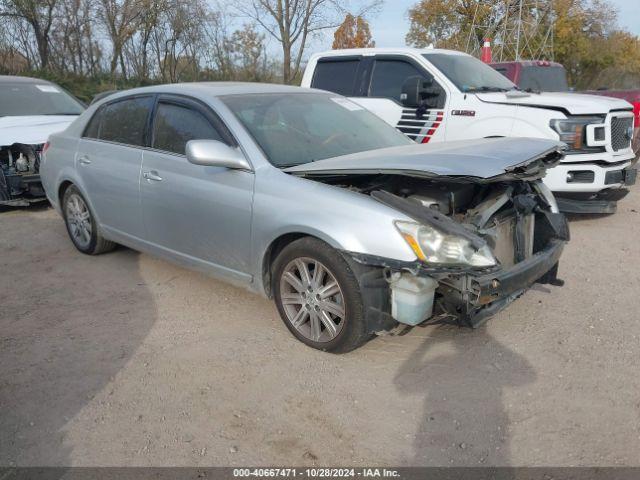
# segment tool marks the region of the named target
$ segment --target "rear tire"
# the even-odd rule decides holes
[[[69,236],[75,247],[81,252],[88,255],[95,255],[107,252],[113,250],[117,245],[113,242],[105,239],[100,232],[96,223],[95,218],[82,194],[73,184],[65,190],[62,201],[62,209],[63,215]]]
[[[282,319],[294,336],[307,345],[320,350],[336,353],[348,352],[364,344],[372,335],[367,334],[363,303],[360,288],[355,275],[342,255],[326,243],[311,237],[306,237],[288,244],[278,256],[272,266],[275,303]]]

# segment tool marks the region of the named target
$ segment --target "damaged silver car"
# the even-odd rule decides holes
[[[335,94],[292,87],[254,84],[197,83],[151,87],[116,93],[94,104],[64,132],[52,136],[42,164],[41,174],[48,198],[63,216],[72,242],[84,254],[97,254],[113,249],[117,242],[209,273],[274,299],[284,323],[299,340],[322,351],[345,352],[358,347],[375,335],[422,322],[451,321],[474,327],[515,299],[535,282],[557,284],[558,261],[569,236],[567,222],[540,178],[563,157],[563,144],[541,139],[491,139],[419,146],[359,105]]]
[[[0,205],[17,206],[26,206],[36,202],[45,201],[46,197],[40,182],[39,173],[40,157],[47,138],[50,134],[63,130],[84,110],[84,106],[57,85],[41,79],[13,76],[0,76]]]

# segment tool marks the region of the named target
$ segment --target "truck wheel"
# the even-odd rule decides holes
[[[311,237],[307,237],[295,241],[285,247],[274,262],[273,271],[275,301],[282,319],[294,336],[307,345],[320,350],[343,354],[358,347],[370,338],[365,329],[364,309],[359,285],[354,274],[341,254],[324,242]]]
[[[115,249],[115,243],[105,239],[100,233],[94,218],[84,198],[80,192],[75,186],[71,185],[66,190],[63,196],[62,207],[63,214],[68,233],[74,245],[80,252],[90,255],[95,255]]]

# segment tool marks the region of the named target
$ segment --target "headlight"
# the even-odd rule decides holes
[[[478,250],[473,247],[468,240],[458,236],[446,234],[432,227],[411,222],[396,221],[395,224],[400,233],[419,259],[426,263],[448,266],[454,266],[458,265],[480,267],[487,267],[496,265],[496,260],[487,245]]]
[[[597,116],[581,116],[579,117],[570,117],[567,119],[554,119],[550,121],[550,127],[559,134],[560,140],[569,146],[569,152],[594,150],[599,151],[600,147],[588,146],[586,140],[586,125],[595,124],[599,125],[604,123],[604,118]],[[601,134],[604,141],[604,125],[599,132],[596,127],[596,139]]]

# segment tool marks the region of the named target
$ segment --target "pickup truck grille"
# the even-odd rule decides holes
[[[631,144],[631,138],[629,133],[633,127],[633,117],[612,117],[611,122],[611,134],[612,150],[617,151],[629,148]]]

